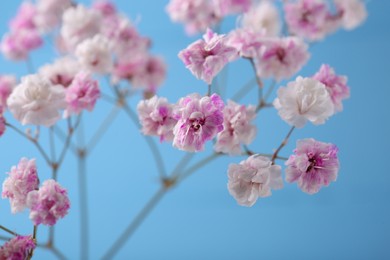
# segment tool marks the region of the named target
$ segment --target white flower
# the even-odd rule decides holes
[[[108,73],[112,68],[112,59],[110,51],[109,42],[107,38],[99,34],[92,37],[94,38],[87,39],[77,46],[75,54],[79,62],[83,68],[90,72],[102,74]]]
[[[287,87],[283,87],[278,90],[278,96],[273,103],[282,119],[289,124],[299,128],[304,126],[307,120],[316,125],[323,124],[334,112],[334,106],[325,85],[315,79],[309,78],[303,78],[299,76],[295,81],[288,83]]]
[[[64,88],[57,86],[53,86],[48,79],[42,77],[37,75],[29,75],[22,78],[21,82],[14,90],[7,101],[10,112],[14,115],[14,117],[24,125],[28,124],[41,125],[48,127],[52,126],[60,118],[60,114],[58,110],[66,108]]]
[[[80,66],[78,62],[73,58],[69,56],[58,58],[54,63],[45,65],[39,69],[39,75],[49,79],[53,85],[60,85],[65,88],[69,86],[72,82],[75,76],[80,70]]]
[[[45,32],[51,30],[60,23],[60,19],[63,13],[67,8],[71,6],[72,2],[71,0],[38,0],[36,4],[36,14],[34,18],[34,22],[41,32]]]
[[[338,9],[340,9],[342,13],[342,24],[345,29],[350,30],[354,29],[362,23],[363,23],[367,16],[367,13],[365,5],[362,0],[335,0],[335,3]]]

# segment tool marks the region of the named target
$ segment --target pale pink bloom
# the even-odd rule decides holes
[[[329,27],[328,23],[331,16],[326,4],[323,0],[297,0],[299,1],[286,3],[284,6],[285,13],[285,17],[290,33],[313,41],[322,39],[330,32],[329,30],[334,28]]]
[[[303,78],[299,76],[296,80],[288,83],[286,87],[279,88],[277,96],[273,103],[281,118],[289,124],[299,128],[303,127],[307,121],[309,121],[316,125],[323,124],[334,112],[334,107],[330,96],[324,84],[312,78]]]
[[[13,166],[8,174],[8,176],[3,183],[2,198],[7,198],[10,200],[11,208],[12,213],[20,212],[27,207],[27,197],[28,193],[34,190],[38,189],[39,181],[36,168],[35,159],[30,160],[26,158],[22,158],[17,166]]]
[[[113,16],[117,14],[117,11],[115,6],[112,2],[104,0],[99,0],[95,2],[94,2],[92,6],[93,9],[97,10],[102,14],[104,18],[111,16]]]
[[[219,17],[223,17],[232,14],[242,13],[248,11],[252,3],[252,0],[212,0],[213,3],[216,9],[216,12]]]
[[[347,83],[347,76],[340,76],[336,74],[333,68],[326,64],[323,64],[320,69],[313,77],[315,79],[323,83],[328,91],[333,102],[335,111],[333,112],[338,112],[343,110],[342,100],[348,98],[350,94],[349,86],[348,88]]]
[[[281,177],[281,167],[278,165],[273,165],[270,159],[266,157],[258,155],[253,155],[245,160],[240,162],[240,164],[230,164],[228,170],[228,188],[229,192],[236,200],[239,205],[252,207],[260,196],[260,198],[271,196],[271,189],[279,189],[283,188],[283,181]]]
[[[37,0],[36,5],[36,16],[34,17],[34,21],[36,25],[40,31],[45,32],[49,31],[53,29],[60,24],[61,18],[66,9],[72,6],[72,0]]]
[[[227,45],[225,35],[219,35],[215,33],[209,28],[203,36],[203,40],[198,40],[190,45],[179,53],[179,58],[183,61],[186,66],[196,78],[204,80],[207,84],[211,84],[213,79],[223,68],[227,63],[235,59],[238,53],[236,49]]]
[[[8,59],[13,60],[23,60],[27,58],[30,51],[39,47],[43,44],[43,40],[39,34],[36,30],[24,29],[18,30],[5,35],[2,40],[1,45],[1,51]]]
[[[316,193],[320,190],[321,186],[328,186],[332,181],[336,181],[339,169],[339,161],[337,157],[338,149],[334,144],[320,142],[312,139],[308,139],[298,140],[296,148],[293,156],[292,154],[286,162],[286,182],[297,182],[301,190],[307,193],[312,194]]]
[[[2,75],[4,76],[0,76],[0,107],[2,107],[5,109],[7,106],[7,100],[12,91],[16,85],[16,79],[14,76],[8,75]]]
[[[173,105],[169,103],[167,99],[160,97],[154,96],[150,99],[146,100],[141,100],[138,104],[137,109],[140,122],[142,127],[141,131],[145,135],[159,136],[161,141],[173,141],[173,129],[177,122],[173,117]]]
[[[216,24],[220,21],[220,16],[219,18],[215,11],[215,7],[210,0],[171,0],[165,9],[173,22],[183,23],[185,25],[185,29],[188,34],[192,35],[200,32],[204,32],[208,27],[211,27]]]
[[[257,54],[264,41],[264,36],[260,33],[254,33],[245,29],[235,29],[230,32],[227,37],[226,41],[226,45],[235,48],[238,52],[241,57],[248,58],[254,58]]]
[[[354,29],[365,21],[367,17],[367,11],[365,6],[364,1],[358,0],[334,0],[336,6],[339,12],[341,12],[342,16],[342,25],[345,29],[350,30]]]
[[[256,126],[250,123],[256,118],[256,106],[248,106],[240,105],[230,100],[228,100],[227,104],[224,108],[223,112],[224,116],[224,130],[217,134],[217,139],[214,147],[215,151],[225,153],[232,155],[239,155],[241,152],[241,144],[249,145],[254,139],[256,134]]]
[[[192,152],[203,151],[205,142],[214,138],[217,134],[223,130],[223,112],[224,104],[221,98],[216,94],[202,97],[198,94],[193,94],[180,99],[174,110],[174,118],[178,121],[174,128],[173,133],[174,133],[173,146],[181,150]]]
[[[23,260],[28,259],[31,250],[35,249],[36,245],[32,238],[32,236],[16,236],[10,240],[5,243],[0,249],[0,259],[5,260]]]
[[[281,28],[281,24],[278,10],[272,1],[266,0],[265,1],[261,1],[253,5],[247,12],[243,14],[240,20],[241,26],[243,28],[254,33],[260,33],[265,36],[278,36],[280,32]]]
[[[21,29],[34,30],[36,27],[34,22],[34,18],[36,14],[36,7],[30,2],[25,1],[27,2],[23,2],[19,8],[17,15],[11,20],[10,25],[12,31],[16,31]]]
[[[66,190],[59,185],[55,180],[51,179],[46,180],[38,190],[31,191],[28,195],[27,200],[27,204],[30,209],[30,218],[35,225],[44,224],[44,225],[53,226],[59,219],[64,217],[67,214],[70,207],[70,202]]]
[[[8,99],[7,102],[9,109],[13,116],[24,125],[29,124],[42,125],[49,127],[56,123],[60,118],[59,110],[66,108],[64,88],[58,85],[53,86],[49,80],[37,75],[29,75],[22,78],[20,83],[14,90]]]
[[[258,76],[266,78],[273,78],[278,81],[289,78],[299,71],[308,60],[310,56],[307,44],[299,38],[295,37],[287,37],[283,38],[279,38],[269,39],[263,42],[263,44],[254,59],[256,66]]]
[[[59,85],[66,88],[71,84],[75,76],[81,69],[79,64],[76,59],[70,56],[64,56],[57,59],[51,64],[47,64],[39,69],[39,74],[44,77],[50,80],[53,85]]]
[[[76,75],[72,83],[66,90],[66,95],[65,100],[67,104],[67,108],[64,112],[65,119],[73,114],[79,114],[83,110],[92,111],[98,98],[100,97],[100,92],[99,85],[97,81],[91,78],[89,74],[81,72]]]
[[[105,74],[109,73],[112,69],[113,63],[108,39],[102,35],[98,34],[91,38],[85,40],[78,45],[76,49],[75,54],[82,68],[92,73]]]
[[[102,24],[102,17],[100,13],[96,10],[87,8],[82,5],[77,5],[76,7],[72,7],[67,9],[64,13],[62,17],[62,22],[61,35],[68,49],[72,50],[80,43],[89,38],[91,38],[100,32]]]

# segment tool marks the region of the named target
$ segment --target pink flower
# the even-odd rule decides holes
[[[167,6],[166,10],[172,21],[182,23],[185,25],[185,29],[187,33],[191,35],[195,34],[199,32],[203,32],[209,27],[211,27],[216,24],[220,21],[220,16],[219,18],[215,11],[215,7],[210,0],[171,0]]]
[[[257,54],[263,44],[264,38],[262,34],[258,33],[254,33],[245,29],[237,29],[231,31],[228,35],[226,41],[226,45],[235,48],[241,57],[248,58],[254,58]]]
[[[117,14],[117,11],[115,6],[112,2],[104,0],[100,0],[93,3],[92,8],[99,11],[104,17],[112,16]]]
[[[28,194],[27,201],[27,206],[31,209],[30,214],[30,218],[35,225],[42,224],[52,226],[61,218],[62,218],[67,214],[70,207],[70,202],[67,195],[67,191],[60,186],[56,181],[51,179],[45,181],[37,192],[37,190],[32,191]]]
[[[0,249],[0,259],[5,260],[23,260],[28,259],[31,250],[35,249],[36,245],[32,238],[32,236],[16,236],[10,240],[5,243]]]
[[[257,73],[260,77],[269,78],[274,78],[279,81],[283,79],[287,79],[289,78],[299,71],[308,60],[310,56],[308,52],[308,46],[300,39],[296,37],[287,37],[285,38],[275,38],[266,40],[258,52],[254,60],[256,65]]]
[[[1,51],[8,59],[13,60],[22,60],[26,59],[30,51],[39,47],[42,45],[43,41],[41,37],[36,30],[31,30],[21,29],[10,33],[4,36],[1,43]]]
[[[72,82],[76,74],[81,70],[80,65],[77,60],[70,56],[64,56],[59,58],[50,64],[45,65],[39,69],[39,75],[49,79],[53,85],[58,85],[66,89]]]
[[[320,142],[313,139],[306,139],[302,140],[298,140],[296,149],[294,151],[294,155],[291,155],[286,162],[286,182],[297,182],[301,190],[307,193],[312,194],[316,193],[320,190],[321,186],[328,186],[332,181],[336,181],[339,169],[339,161],[337,157],[338,149],[334,144]]]
[[[21,212],[27,205],[27,199],[28,193],[34,190],[38,189],[39,182],[36,168],[35,159],[28,160],[27,158],[22,158],[17,166],[13,166],[8,174],[7,179],[3,183],[2,198],[8,198],[10,201],[12,214],[13,213]]]
[[[214,94],[209,97],[208,96],[202,97],[198,94],[193,94],[180,99],[174,111],[174,118],[178,121],[173,130],[174,135],[173,146],[181,150],[184,150],[190,152],[197,152],[203,150],[205,142],[215,137],[219,132],[223,130],[223,112],[224,104],[222,100],[218,95]]]
[[[179,57],[194,76],[205,81],[207,84],[211,84],[213,79],[223,68],[227,63],[233,60],[237,57],[237,51],[236,49],[225,44],[225,36],[216,34],[212,30],[208,29],[203,36],[203,40],[199,40],[193,43],[179,53]]]
[[[72,6],[72,0],[37,0],[36,7],[36,16],[34,17],[34,21],[38,29],[42,32],[46,32],[54,29],[60,22],[62,16],[66,9]]]
[[[253,106],[248,106],[240,105],[230,100],[229,100],[223,111],[224,117],[224,130],[217,134],[217,140],[215,146],[215,151],[220,152],[227,153],[231,155],[237,155],[241,153],[241,144],[249,145],[254,139],[256,134],[256,126],[250,123],[255,119],[256,115],[256,108]]]
[[[252,1],[253,0],[212,0],[213,3],[216,9],[216,12],[219,17],[223,17],[232,14],[240,13],[248,11],[251,5]]]
[[[309,121],[316,125],[323,124],[334,112],[333,104],[329,94],[324,84],[312,78],[307,78],[297,77],[296,81],[289,82],[286,87],[279,88],[277,96],[273,103],[282,119],[289,124],[299,128],[303,127],[306,123],[306,121]]]
[[[16,79],[14,76],[8,75],[2,75],[4,76],[0,76],[0,107],[6,108],[7,106],[7,100],[12,91],[16,84]]]
[[[348,98],[350,94],[349,88],[347,85],[347,76],[340,76],[336,75],[334,69],[325,63],[320,69],[313,77],[315,79],[323,83],[328,91],[334,105],[335,111],[333,112],[342,111],[343,107],[342,100]]]
[[[341,20],[342,18],[342,25],[345,29],[350,30],[354,29],[355,28],[364,22],[367,17],[367,11],[365,6],[364,1],[358,0],[334,0],[336,6],[338,10],[342,15]]]
[[[281,167],[278,165],[273,165],[269,158],[257,155],[252,155],[247,159],[239,163],[241,164],[230,164],[228,170],[228,188],[229,192],[236,200],[239,205],[251,207],[253,206],[259,197],[267,197],[271,195],[271,189],[281,189],[283,186],[283,181],[281,177]]]
[[[139,118],[142,128],[141,130],[144,135],[160,136],[160,141],[173,141],[173,129],[177,122],[173,117],[173,106],[164,98],[154,96],[148,100],[141,100],[137,107]]]
[[[78,114],[85,109],[89,111],[93,110],[96,102],[100,95],[99,85],[97,81],[91,78],[89,74],[83,72],[79,72],[75,77],[71,85],[66,89],[66,93],[65,100],[67,104],[67,108],[64,112],[64,118],[71,116],[73,114]]]
[[[11,20],[10,24],[11,30],[16,31],[22,29],[32,30],[36,28],[34,21],[34,18],[36,14],[36,9],[34,5],[30,2],[23,2],[20,7],[16,16]]]

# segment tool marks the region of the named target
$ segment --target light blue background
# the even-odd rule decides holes
[[[369,18],[363,26],[351,32],[340,31],[312,47],[312,58],[300,74],[306,77],[314,74],[322,63],[329,63],[340,74],[348,75],[352,98],[344,102],[344,111],[334,116],[324,125],[316,127],[309,125],[293,133],[291,140],[281,154],[289,157],[297,139],[309,137],[339,145],[341,166],[338,181],[311,196],[300,191],[295,184],[286,184],[283,190],[275,191],[271,197],[259,200],[253,208],[239,207],[226,189],[228,164],[238,162],[244,158],[221,158],[203,168],[169,193],[145,221],[117,255],[118,259],[390,259],[390,174],[388,165],[390,140],[389,104],[390,90],[389,82],[390,66],[390,1],[378,0],[367,2]],[[108,248],[158,188],[157,171],[150,152],[134,126],[122,112],[113,125],[88,159],[88,186],[90,217],[90,257],[97,260]],[[188,93],[206,91],[205,84],[193,78],[177,57],[177,53],[198,37],[186,37],[182,25],[171,23],[164,10],[167,1],[117,1],[120,10],[139,22],[138,27],[141,34],[152,37],[154,54],[162,54],[168,65],[168,76],[159,94],[168,97],[171,102]],[[77,166],[73,156],[69,153],[59,174],[59,182],[68,189],[72,204],[71,213],[57,224],[55,243],[69,259],[79,258],[79,226]],[[9,129],[0,140],[0,174],[5,173],[23,157],[36,157],[41,181],[50,177],[50,171],[34,148]],[[255,150],[270,153],[277,147],[289,128],[272,109],[260,112],[258,119],[258,137],[251,147]],[[31,233],[32,226],[27,213],[11,216],[8,200],[0,200],[0,224],[23,234]],[[246,62],[235,62],[229,69],[228,97],[250,79],[252,71]],[[89,137],[111,109],[106,103],[100,102],[94,114],[88,114],[86,127]],[[8,20],[15,14],[19,1],[1,1],[0,34],[6,33]],[[166,168],[171,171],[183,153],[172,148],[170,144],[161,144]],[[21,76],[27,72],[25,64],[9,62],[0,57],[0,74],[12,73]],[[35,66],[52,60],[52,51],[48,48],[32,53]],[[53,254],[39,248],[36,252],[36,259],[54,259]],[[47,227],[39,227],[38,242],[46,242]],[[224,22],[222,32],[234,25],[234,19]],[[254,103],[256,95],[254,91],[244,101]],[[208,145],[208,151],[195,157],[194,163],[212,151]],[[6,118],[13,123],[11,116],[7,113]],[[43,130],[42,138],[46,138],[47,132]],[[134,108],[137,100],[131,102]]]

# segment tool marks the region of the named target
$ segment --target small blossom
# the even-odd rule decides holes
[[[55,28],[60,22],[62,16],[66,9],[68,9],[72,4],[72,0],[36,0],[36,15],[34,18],[34,22],[38,29],[42,32],[47,32]]]
[[[252,155],[247,159],[239,163],[241,164],[230,164],[228,170],[228,188],[229,192],[237,201],[239,205],[251,207],[253,206],[259,197],[267,197],[271,195],[271,189],[281,189],[283,186],[283,181],[281,177],[281,167],[278,165],[273,165],[269,158],[257,155]]]
[[[240,13],[248,11],[251,5],[252,1],[253,0],[212,0],[216,10],[216,14],[220,17],[223,17],[232,14]]]
[[[348,88],[347,83],[347,76],[342,76],[336,75],[334,69],[325,63],[320,69],[313,77],[315,79],[319,81],[325,85],[329,93],[331,98],[334,105],[335,111],[333,112],[338,112],[343,110],[342,100],[348,98],[350,94],[349,86]]]
[[[78,62],[72,57],[68,56],[64,56],[56,60],[53,64],[48,64],[40,68],[39,73],[41,76],[49,79],[53,85],[59,85],[64,88],[67,88],[72,82],[75,76],[80,70],[80,66]]]
[[[7,100],[9,96],[12,92],[16,84],[16,79],[14,76],[8,75],[2,75],[4,76],[0,76],[0,107],[3,107],[3,109],[7,107]]]
[[[207,84],[211,84],[213,79],[223,68],[227,63],[231,61],[237,57],[237,51],[236,49],[225,44],[225,36],[216,34],[212,30],[208,29],[206,33],[202,36],[204,40],[199,40],[193,43],[179,53],[179,57],[184,63],[194,76],[205,81]]]
[[[261,33],[254,33],[245,29],[235,29],[228,34],[226,41],[226,45],[235,48],[241,57],[248,58],[254,58],[257,54],[263,44],[264,39]]]
[[[112,2],[103,0],[98,0],[93,3],[92,8],[99,11],[103,16],[104,17],[113,16],[117,14],[117,11],[115,6]]]
[[[0,249],[0,259],[5,260],[23,260],[28,259],[31,250],[35,249],[36,245],[32,238],[32,236],[16,236],[10,240],[5,243]]]
[[[67,214],[70,207],[70,202],[66,190],[59,185],[56,181],[51,179],[45,181],[42,185],[38,191],[35,190],[29,193],[27,199],[27,203],[30,209],[30,218],[35,225],[44,224],[44,225],[53,226],[59,219],[64,217]]]
[[[215,151],[220,152],[227,153],[231,155],[237,155],[241,153],[241,149],[240,145],[243,144],[248,145],[254,140],[256,132],[256,126],[251,124],[251,121],[256,117],[255,106],[248,106],[240,105],[230,100],[229,100],[223,111],[224,117],[224,130],[217,134],[217,140],[215,146]]]
[[[90,72],[95,73],[104,74],[109,73],[112,68],[112,59],[110,51],[109,43],[108,39],[103,36],[99,34],[94,36],[93,38],[87,39],[77,46],[75,54],[81,66],[86,70]]]
[[[97,81],[91,78],[89,74],[81,72],[76,75],[71,85],[66,89],[66,93],[65,100],[67,104],[67,108],[64,112],[65,119],[73,114],[78,114],[85,109],[89,111],[93,110],[96,102],[100,95],[99,85]]]
[[[1,51],[8,59],[17,61],[26,59],[30,51],[39,47],[43,44],[43,40],[37,31],[35,30],[20,29],[20,30],[15,31],[5,35],[2,40],[1,45]]]
[[[297,182],[299,187],[305,192],[311,194],[317,193],[320,190],[321,186],[328,186],[332,181],[336,181],[339,169],[339,161],[337,157],[338,149],[334,144],[320,142],[312,139],[297,140],[297,146],[293,153],[285,163],[287,167],[286,170],[286,182]]]
[[[273,103],[282,119],[289,124],[299,128],[303,127],[307,121],[309,121],[316,125],[323,124],[333,113],[334,109],[332,101],[328,92],[324,84],[314,79],[308,78],[303,78],[299,76],[296,80],[288,83],[286,87],[279,88],[277,96]]]
[[[8,99],[7,103],[10,111],[16,119],[24,125],[28,124],[41,125],[48,127],[52,126],[60,118],[59,109],[64,109],[66,105],[64,100],[65,96],[64,89],[57,85],[54,87],[48,79],[35,75],[29,75],[22,78],[21,82],[14,90]]]
[[[276,38],[265,41],[254,60],[256,65],[257,73],[260,77],[269,78],[274,78],[279,81],[283,79],[287,79],[289,78],[299,71],[308,60],[310,56],[308,52],[308,46],[300,39],[296,37],[288,37],[284,38]]]
[[[173,129],[177,122],[173,117],[173,106],[168,102],[166,98],[154,96],[150,99],[140,101],[137,107],[139,118],[142,128],[141,130],[144,135],[160,136],[160,141],[173,141]]]
[[[36,168],[35,159],[30,160],[26,158],[22,158],[17,166],[13,166],[8,174],[7,179],[3,183],[2,198],[8,198],[10,201],[12,214],[13,213],[21,212],[27,205],[27,199],[28,193],[34,190],[38,189],[39,182]]]
[[[222,100],[218,95],[214,94],[209,97],[208,96],[202,97],[198,94],[193,94],[180,99],[174,111],[174,118],[178,121],[174,128],[173,133],[174,133],[173,146],[181,150],[184,150],[190,152],[195,152],[203,150],[205,142],[215,137],[219,132],[223,130],[223,112],[224,104]]]
[[[364,2],[360,0],[334,0],[336,6],[339,12],[341,12],[342,16],[342,25],[345,29],[350,30],[354,29],[355,28],[364,22],[367,17],[367,11]]]
[[[30,2],[23,2],[18,11],[17,15],[11,20],[10,24],[11,30],[16,31],[21,29],[25,29],[29,30],[37,28],[36,27],[34,21],[34,17],[36,14],[36,9],[34,5]]]

